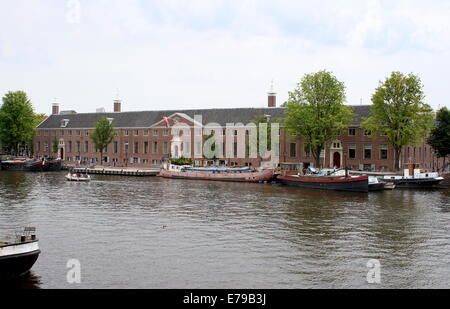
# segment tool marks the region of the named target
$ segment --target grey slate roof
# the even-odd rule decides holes
[[[285,117],[285,108],[280,107],[278,108],[238,108],[216,109],[177,110],[157,111],[124,112],[118,113],[87,113],[60,115],[51,115],[42,123],[36,128],[41,129],[54,129],[61,128],[61,121],[65,119],[69,120],[66,129],[74,128],[78,129],[91,128],[95,128],[96,124],[102,117],[113,118],[113,126],[117,128],[148,128],[160,121],[164,116],[168,117],[175,113],[182,113],[186,114],[192,118],[196,115],[202,115],[204,125],[211,123],[218,123],[224,126],[228,123],[241,123],[246,124],[260,115],[271,115],[273,119]],[[354,125],[359,125],[362,119],[370,116],[370,106],[366,105],[360,105],[358,106],[350,106],[356,115]]]

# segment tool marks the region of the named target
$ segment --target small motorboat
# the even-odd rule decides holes
[[[28,273],[37,260],[40,253],[41,253],[36,236],[36,228],[32,227],[27,227],[21,232],[16,234],[16,239],[12,242],[0,242],[0,279],[7,279],[17,277],[19,277]]]
[[[76,173],[70,172],[65,176],[68,181],[83,182],[87,182],[91,180],[91,178],[88,174]]]
[[[385,190],[386,183],[385,182],[379,181],[377,177],[369,176],[369,192],[381,191]]]

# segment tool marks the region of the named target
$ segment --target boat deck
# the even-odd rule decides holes
[[[160,173],[160,169],[140,169],[124,168],[104,167],[106,168],[100,167],[96,167],[94,168],[73,168],[73,171],[76,172],[91,174],[100,175],[106,175],[129,176],[138,176],[142,177],[147,176],[156,176]]]

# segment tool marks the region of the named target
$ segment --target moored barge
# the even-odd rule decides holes
[[[256,182],[254,183],[269,181],[274,177],[274,170],[270,169],[260,171],[249,167],[243,168],[212,167],[208,168],[197,168],[189,166],[179,166],[166,163],[158,175],[165,178],[180,179],[207,180],[212,181],[246,182]]]
[[[396,188],[436,188],[442,181],[443,183],[444,178],[439,176],[439,174],[435,172],[430,173],[424,172],[419,169],[413,169],[413,175],[410,175],[410,170],[406,169],[405,168],[403,176],[399,175],[393,175],[383,176],[382,180],[391,182],[391,183],[395,184]]]
[[[362,192],[366,193],[369,192],[369,177],[365,175],[356,177],[345,175],[338,173],[328,173],[323,171],[318,173],[305,175],[297,175],[281,174],[277,179],[286,185],[299,187],[313,189],[330,190],[339,191]]]
[[[20,171],[41,172],[58,171],[62,170],[62,160],[58,159],[50,160],[43,159],[45,160],[9,160],[0,162],[0,169],[7,171]]]

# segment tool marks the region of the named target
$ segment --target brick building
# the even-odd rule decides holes
[[[114,113],[106,113],[102,111],[95,113],[60,113],[58,104],[53,104],[51,116],[37,127],[37,133],[33,141],[35,157],[58,157],[70,163],[99,164],[100,154],[89,137],[95,128],[97,122],[103,117],[108,117],[119,134],[104,152],[103,165],[130,167],[159,167],[165,159],[190,156],[198,161],[203,160],[202,145],[213,129],[223,144],[222,157],[216,160],[222,164],[244,166],[260,166],[268,163],[257,158],[250,158],[247,151],[241,151],[237,145],[249,141],[249,127],[244,126],[261,115],[275,119],[285,117],[284,108],[276,106],[276,97],[272,91],[269,95],[267,108],[242,108],[157,111],[122,112],[122,101],[114,100]],[[349,128],[342,131],[341,135],[327,146],[321,157],[325,166],[334,167],[351,167],[356,170],[389,171],[394,169],[394,151],[388,144],[385,137],[370,138],[361,127],[362,120],[370,115],[370,105],[356,105],[351,107],[356,116],[354,122]],[[302,139],[289,136],[283,127],[279,131],[279,164],[297,169],[315,164],[312,155],[305,150],[305,145]],[[422,145],[408,147],[402,152],[401,162],[404,167],[408,164],[419,164],[423,168],[434,170],[442,166],[442,160],[438,160],[429,145],[422,143]],[[184,129],[171,130],[169,127],[184,125]],[[58,152],[53,153],[53,144],[56,140]],[[198,115],[202,117],[201,121],[197,121]],[[235,125],[227,128],[227,124]]]

